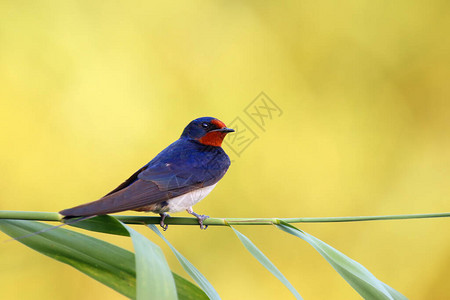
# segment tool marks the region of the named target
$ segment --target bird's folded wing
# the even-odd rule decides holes
[[[150,181],[156,184],[161,191],[171,191],[186,187],[200,185],[200,187],[215,184],[222,177],[224,173],[223,169],[216,169],[214,164],[210,164],[203,166],[175,167],[169,166],[165,167],[153,166],[143,170],[137,176],[137,178],[146,181]]]
[[[116,192],[108,195],[98,200],[69,209],[64,210],[60,212],[62,215],[70,217],[73,216],[81,216],[100,215],[135,209],[152,204],[162,202],[177,196],[182,195],[198,188],[197,186],[189,186],[181,187],[175,190],[169,191],[161,191],[155,183],[139,179],[127,187]]]
[[[145,206],[165,201],[203,187],[214,184],[224,175],[212,168],[175,168],[157,166],[149,167],[145,166],[135,173],[127,180],[111,192],[99,200],[88,203],[61,211],[60,213],[65,216],[80,216],[99,215],[135,209]]]

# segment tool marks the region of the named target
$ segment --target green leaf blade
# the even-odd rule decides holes
[[[230,226],[236,234],[239,239],[247,250],[270,272],[288,288],[290,292],[294,295],[296,299],[303,299],[300,295],[292,285],[287,279],[276,267],[247,237],[235,229],[231,226]]]
[[[306,241],[321,254],[340,275],[363,297],[366,299],[380,299],[401,300],[408,299],[400,293],[379,280],[363,266],[357,262],[322,241],[307,233],[287,223],[280,221],[280,225],[276,225],[279,229],[298,237]]]
[[[132,299],[136,299],[136,283],[135,256],[132,252],[95,238],[69,230],[52,226],[42,223],[33,221],[11,220],[4,219],[0,221],[0,230],[11,237],[15,238],[34,233],[43,230],[54,229],[32,236],[18,240],[19,242],[40,253],[59,261],[67,264],[105,285],[115,290],[125,296]],[[187,300],[208,299],[205,293],[199,288],[184,278],[172,272],[175,281],[177,294],[180,300]],[[118,222],[116,219],[110,222]]]
[[[85,235],[61,228],[59,228],[33,236],[19,240],[19,242],[45,255],[72,266],[80,271],[126,296],[131,298],[135,298],[135,278],[134,257],[133,253],[111,244]],[[8,220],[0,220],[0,230],[12,237],[18,237],[53,227],[49,225],[32,221]]]
[[[92,218],[81,221],[71,223],[67,223],[67,225],[91,231],[126,236],[130,236],[128,230],[114,217],[107,215],[100,215]],[[71,219],[67,220],[70,222]]]
[[[177,299],[176,285],[168,264],[162,251],[158,246],[136,231],[115,218],[107,215],[102,215],[94,218],[72,224],[75,226],[89,230],[113,234],[124,235],[129,235],[132,239],[135,252],[136,263],[137,299],[164,299],[173,300]]]
[[[162,234],[155,225],[149,224],[151,225],[147,225],[150,229],[158,235],[167,244],[174,254],[184,269],[194,280],[203,290],[210,299],[215,300],[219,300],[221,299],[217,292],[210,283],[197,268],[193,265],[177,250],[173,246]]]
[[[167,262],[161,249],[155,244],[130,227],[122,223],[122,224],[128,231],[132,239],[136,258],[136,275],[137,287],[136,292],[138,300],[149,299],[173,300],[178,299],[174,279]]]

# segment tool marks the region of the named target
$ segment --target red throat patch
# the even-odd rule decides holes
[[[227,133],[225,132],[216,131],[214,132],[209,132],[202,137],[198,140],[199,142],[205,145],[216,146],[220,147]]]

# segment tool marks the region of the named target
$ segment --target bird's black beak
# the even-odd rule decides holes
[[[230,128],[225,127],[223,128],[216,129],[214,130],[209,131],[211,132],[224,132],[226,133],[235,132],[235,130]]]

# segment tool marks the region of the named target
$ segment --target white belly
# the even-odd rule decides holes
[[[167,201],[168,203],[168,211],[166,212],[173,213],[180,212],[185,210],[191,207],[197,203],[209,194],[214,188],[216,184],[202,188],[196,190],[174,198]]]

